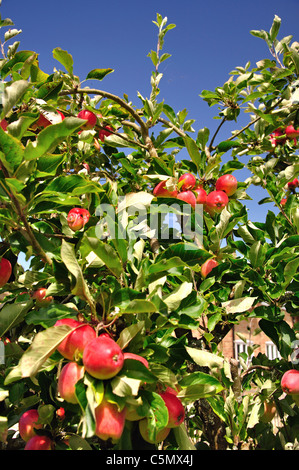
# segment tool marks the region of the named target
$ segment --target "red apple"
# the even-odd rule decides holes
[[[9,280],[10,277],[12,273],[12,267],[10,261],[5,258],[1,258],[0,263],[0,288],[4,286]]]
[[[299,370],[293,369],[289,370],[283,374],[283,376],[281,380],[281,387],[283,391],[284,392],[289,395],[299,395]]]
[[[174,186],[168,189],[166,185],[166,181],[160,181],[156,186],[153,191],[153,195],[156,197],[163,197],[176,198],[178,193],[177,189]]]
[[[285,206],[286,202],[287,202],[287,198],[282,198],[280,202],[281,206]]]
[[[285,130],[285,135],[286,133],[287,138],[293,140],[294,138],[295,143],[297,143],[297,139],[299,136],[299,130],[296,130],[293,125],[288,125]]]
[[[223,191],[229,196],[231,196],[236,192],[238,184],[237,180],[233,175],[229,174],[224,174],[226,175],[223,175],[217,179],[215,187],[216,191]]]
[[[156,435],[155,439],[151,439],[149,436],[149,426],[148,419],[144,418],[139,421],[138,426],[139,424],[139,431],[143,439],[147,442],[153,444],[157,444],[166,439],[166,438],[170,432],[170,428],[166,427],[156,433]]]
[[[100,130],[98,135],[100,140],[103,142],[105,141],[105,137],[107,137],[112,134],[113,130],[114,129],[110,126],[108,125],[101,129]]]
[[[122,369],[124,361],[124,355],[118,344],[111,338],[103,337],[105,338],[97,337],[88,343],[85,348],[83,354],[83,365],[88,373],[95,378],[105,380],[113,377]]]
[[[53,299],[53,297],[51,296],[46,297],[45,298],[47,289],[45,288],[40,288],[33,292],[32,297],[32,298],[36,300],[38,305],[43,306],[45,306],[49,304]]]
[[[56,124],[62,122],[65,118],[65,117],[62,112],[61,112],[57,110],[56,112],[44,112],[46,111],[41,112],[39,117],[37,121],[32,126],[34,130],[38,128],[45,128],[53,124]]]
[[[217,213],[220,213],[227,205],[229,201],[227,194],[223,191],[215,191],[217,190],[210,192],[207,197],[205,207],[209,213],[213,215]]]
[[[113,441],[117,441],[122,435],[125,423],[126,411],[124,407],[122,411],[119,411],[118,406],[114,403],[110,403],[104,398],[101,403],[95,409],[95,434],[101,439],[107,441],[110,437]]]
[[[23,413],[19,420],[19,433],[21,438],[26,442],[34,436],[36,435],[35,430],[36,429],[41,429],[43,426],[43,424],[37,422],[39,418],[38,410],[34,409],[30,409],[32,410],[28,410]]]
[[[5,131],[7,130],[8,124],[8,123],[5,118],[3,119],[2,119],[0,123],[0,127]]]
[[[219,263],[214,259],[209,259],[205,261],[201,267],[201,273],[204,278],[211,272],[211,270],[217,266],[218,266]]]
[[[273,147],[278,147],[276,146],[281,145],[285,144],[287,138],[283,137],[281,137],[285,135],[285,133],[282,128],[279,128],[274,131],[274,132],[270,134],[270,140]]]
[[[299,183],[298,179],[296,178],[292,181],[287,183],[288,187],[288,189],[293,190],[297,187],[298,187]]]
[[[183,182],[182,186],[180,186],[181,190],[183,191],[191,189],[193,189],[196,183],[196,178],[193,174],[189,173],[184,173],[186,174],[181,175],[178,181],[179,183]]]
[[[86,124],[82,125],[82,129],[86,130],[94,128],[97,122],[97,116],[91,111],[84,109],[86,110],[81,110],[78,114],[77,118],[83,119],[87,121]]]
[[[70,228],[74,231],[80,230],[88,223],[90,216],[90,214],[88,210],[81,208],[74,208],[69,211],[69,212],[67,216],[67,221]]]
[[[58,379],[58,392],[61,398],[65,400],[66,402],[75,404],[79,402],[78,401],[75,392],[75,386],[78,381],[84,376],[84,367],[75,362],[69,362],[63,366]]]
[[[89,325],[85,323],[69,318],[65,318],[57,321],[54,326],[64,325],[68,325],[75,329],[69,333],[65,339],[61,342],[57,348],[61,355],[67,359],[72,360],[75,358],[76,354],[82,354],[85,347],[91,341],[96,338],[96,333],[94,329]]]
[[[35,435],[37,436],[32,437],[27,443],[24,449],[25,450],[52,450],[52,440],[47,436]]]
[[[183,405],[179,399],[174,393],[170,393],[166,391],[160,393],[160,395],[163,399],[168,410],[169,418],[167,426],[169,428],[173,428],[179,426],[184,420],[185,414],[185,410]]]
[[[147,360],[143,357],[139,355],[132,353],[128,352],[124,352],[124,360],[127,359],[132,359],[137,360],[142,363],[148,368],[149,368],[149,365]]]
[[[182,192],[177,195],[177,199],[179,199],[189,204],[194,208],[196,204],[196,197],[192,191],[191,190],[187,190]]]
[[[197,188],[194,189],[194,190],[196,194],[196,204],[204,204],[206,203],[207,195],[206,191],[203,188],[199,187]]]

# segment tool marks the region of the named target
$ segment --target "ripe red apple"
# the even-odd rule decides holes
[[[58,123],[65,119],[65,117],[61,111],[56,110],[56,112],[41,112],[37,121],[32,126],[34,130],[38,128],[45,128],[53,124],[57,124]]]
[[[34,409],[30,409],[32,410],[28,410],[23,413],[19,420],[19,433],[21,438],[26,442],[34,436],[36,435],[35,430],[36,429],[41,429],[43,426],[43,424],[37,422],[39,418],[38,410]]]
[[[86,130],[94,128],[97,122],[97,118],[96,114],[86,109],[85,110],[81,110],[78,114],[77,118],[83,119],[87,121],[86,124],[82,125],[82,129]]]
[[[38,305],[42,306],[46,306],[47,305],[53,300],[53,297],[51,296],[46,297],[45,298],[47,289],[45,288],[40,288],[33,292],[32,297],[32,298],[36,300]]]
[[[160,181],[156,186],[153,191],[153,195],[156,197],[163,197],[176,198],[178,193],[177,189],[173,185],[173,189],[168,189],[166,185],[166,181]]]
[[[217,179],[215,187],[216,191],[223,191],[229,196],[231,196],[236,192],[238,184],[237,180],[234,175],[228,174],[224,174],[226,175],[223,175]]]
[[[95,408],[95,434],[101,439],[107,441],[110,437],[113,441],[117,441],[122,435],[125,423],[126,409],[124,408],[120,412],[116,403],[110,403],[104,398],[100,404]]]
[[[299,183],[298,179],[296,178],[292,181],[287,183],[288,189],[293,190],[297,187],[298,187]]]
[[[179,199],[189,204],[194,208],[196,204],[196,197],[194,194],[191,190],[187,190],[182,192],[181,192],[177,195],[177,199]]]
[[[160,395],[163,399],[168,410],[169,418],[167,426],[169,428],[173,428],[179,426],[184,420],[185,414],[185,410],[183,405],[180,400],[174,393],[170,393],[166,391],[160,393]]]
[[[12,267],[10,261],[5,258],[1,258],[0,263],[0,288],[4,286],[9,280],[10,277],[12,273]]]
[[[283,137],[281,137],[285,135],[285,133],[282,128],[279,128],[274,131],[274,132],[270,134],[270,140],[273,147],[278,147],[276,146],[281,145],[285,144],[287,138]]]
[[[215,191],[217,190],[210,192],[207,196],[205,207],[210,214],[214,215],[214,214],[222,212],[222,211],[227,205],[229,201],[229,199],[227,195],[224,191]]]
[[[56,415],[59,421],[63,421],[65,418],[65,409],[62,407],[60,407],[60,408],[56,410]]]
[[[68,325],[75,329],[69,333],[65,339],[61,342],[57,348],[61,355],[67,359],[72,360],[75,358],[76,354],[82,354],[85,347],[91,341],[96,338],[96,333],[94,329],[89,325],[85,323],[69,318],[65,318],[57,321],[54,326],[64,325]]]
[[[90,213],[87,209],[79,208],[74,208],[69,211],[67,218],[68,226],[74,231],[81,230],[88,222],[90,217]]]
[[[294,369],[290,369],[283,374],[281,381],[281,387],[283,391],[284,392],[289,395],[299,395],[299,370]]]
[[[0,125],[3,130],[6,131],[8,126],[8,123],[5,118],[1,120]]]
[[[282,198],[280,202],[281,206],[285,206],[286,202],[287,202],[287,198]]]
[[[105,338],[97,337],[87,344],[83,352],[83,365],[88,373],[95,378],[105,380],[113,377],[122,369],[124,361],[124,355],[118,344],[111,338],[103,337]]]
[[[98,135],[100,140],[103,142],[105,141],[105,137],[107,137],[112,134],[113,130],[114,129],[110,126],[108,125],[101,129],[100,130]]]
[[[186,174],[181,175],[178,181],[179,183],[183,182],[182,185],[181,187],[180,185],[181,191],[192,189],[193,189],[196,183],[196,178],[193,174],[189,173],[184,173]]]
[[[30,439],[27,443],[24,449],[25,450],[52,450],[52,440],[47,436],[36,435]]]
[[[166,427],[156,433],[156,435],[155,439],[151,439],[149,436],[149,426],[148,419],[144,418],[139,421],[138,426],[139,424],[139,431],[143,439],[147,442],[153,444],[157,444],[161,442],[166,439],[166,438],[170,432],[170,428]]]
[[[127,359],[132,359],[137,360],[142,363],[148,368],[149,368],[149,365],[147,360],[143,357],[139,355],[132,353],[128,352],[124,352],[124,360]]]
[[[201,267],[201,273],[204,278],[211,272],[211,270],[217,266],[218,266],[219,263],[214,259],[209,259],[205,261]]]
[[[199,187],[197,188],[194,189],[194,190],[196,194],[196,204],[202,204],[204,205],[206,203],[207,195],[206,191],[203,188]]]
[[[285,135],[286,133],[287,138],[293,140],[293,138],[296,144],[297,142],[297,140],[296,140],[299,136],[299,130],[296,130],[293,125],[288,125],[285,130]]]
[[[58,392],[61,398],[65,400],[66,402],[76,404],[78,401],[75,392],[75,386],[78,381],[84,376],[84,367],[75,362],[69,362],[63,366],[58,379]]]

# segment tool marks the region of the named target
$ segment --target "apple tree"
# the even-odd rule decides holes
[[[108,80],[112,69],[93,69],[83,79],[73,74],[73,55],[57,46],[52,53],[58,64],[52,74],[40,69],[37,51],[20,50],[20,42],[14,39],[20,32],[9,18],[0,20],[3,36],[0,69],[2,89],[0,144],[1,307],[0,312],[0,440],[2,449],[156,449],[285,449],[298,447],[298,384],[296,347],[298,334],[299,228],[298,181],[299,71],[299,44],[289,36],[278,40],[281,19],[275,15],[270,31],[250,31],[266,42],[270,55],[253,66],[248,62],[232,71],[227,82],[213,90],[202,90],[200,96],[215,112],[219,125],[213,134],[208,126],[198,129],[186,110],[176,111],[160,97],[161,64],[170,57],[164,50],[165,35],[175,27],[159,14],[154,22],[158,30],[157,47],[147,55],[153,64],[150,96],[120,97],[103,89],[84,85]],[[244,354],[237,360],[225,358],[218,347],[225,336],[240,320],[258,318],[260,329],[275,343],[280,355],[274,361],[261,354],[252,357],[250,364]],[[259,203],[270,207],[263,223],[249,219],[247,210],[248,190],[254,185],[265,192]],[[282,389],[281,378],[291,369],[292,382]],[[281,418],[277,429],[273,424],[273,409]],[[285,321],[285,311],[294,318],[294,327]],[[227,137],[219,139],[228,125]],[[28,434],[21,434],[25,422]]]

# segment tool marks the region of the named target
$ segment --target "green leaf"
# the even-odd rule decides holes
[[[188,152],[192,160],[195,164],[199,172],[202,169],[203,161],[202,155],[198,148],[197,144],[196,143],[191,137],[185,135],[184,140],[185,144]]]
[[[130,325],[122,330],[119,335],[117,342],[121,349],[125,349],[133,338],[144,328],[144,321],[140,321],[140,322]]]
[[[49,328],[36,334],[32,343],[26,350],[20,360],[17,369],[20,373],[22,378],[35,376],[40,370],[46,361],[53,353],[62,340],[73,330],[68,324],[55,327]]]
[[[119,257],[117,253],[112,246],[96,238],[89,237],[85,236],[84,241],[86,247],[89,246],[90,253],[93,253],[104,263],[114,276],[119,277],[123,273],[123,269],[122,264]]]
[[[0,311],[0,338],[8,331],[12,328],[16,326],[22,321],[23,321],[25,316],[34,303],[31,299],[30,301],[11,304],[6,304]]]
[[[79,129],[82,125],[82,120],[78,118],[74,117],[67,117],[60,123],[48,126],[40,132],[34,142],[29,142],[25,148],[24,153],[24,158],[27,160],[32,160],[43,156],[47,153],[51,153],[57,146],[57,145],[63,141],[74,132]]]
[[[173,430],[176,441],[179,449],[182,450],[196,450],[196,448],[189,437],[184,423],[183,423],[179,426],[174,428]]]
[[[63,65],[70,75],[73,75],[73,59],[72,57],[67,51],[63,50],[59,47],[58,47],[53,50],[53,58],[57,60]]]
[[[7,133],[0,127],[0,159],[9,172],[13,172],[20,164],[23,160],[24,152],[23,146],[19,140],[11,136]]]
[[[98,69],[94,69],[87,74],[86,80],[91,79],[102,80],[106,75],[111,73],[114,72],[114,69],[110,68],[104,69],[96,68]]]
[[[51,100],[56,100],[60,91],[61,91],[63,84],[63,80],[58,80],[60,81],[47,82],[44,84],[38,89],[37,98],[46,101],[53,99]]]
[[[3,119],[8,113],[21,99],[24,94],[30,86],[29,82],[25,80],[19,80],[12,83],[5,87],[3,97],[3,108],[1,114],[1,119]]]
[[[219,367],[223,367],[224,363],[224,359],[222,357],[218,356],[217,355],[204,350],[201,350],[189,347],[185,347],[188,353],[197,365],[208,367],[210,368]]]
[[[281,18],[276,15],[275,14],[274,19],[271,28],[269,34],[270,32],[270,37],[272,41],[273,42],[274,42],[278,34],[281,24]]]

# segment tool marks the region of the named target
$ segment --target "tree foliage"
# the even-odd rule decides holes
[[[55,448],[119,449],[152,448],[140,438],[136,422],[127,421],[121,440],[104,442],[95,435],[95,408],[106,396],[121,409],[130,405],[148,418],[151,436],[155,436],[167,423],[167,410],[158,392],[167,386],[179,389],[178,396],[186,407],[185,423],[171,432],[161,446],[165,449],[225,448],[282,449],[298,446],[299,412],[293,397],[281,393],[280,381],[283,373],[294,366],[291,360],[298,332],[298,322],[292,327],[286,322],[285,311],[296,319],[299,305],[298,290],[299,207],[297,191],[287,185],[299,175],[297,137],[288,137],[284,130],[291,125],[296,129],[299,124],[299,44],[290,36],[278,40],[281,19],[275,16],[270,31],[250,31],[253,35],[266,41],[270,55],[253,66],[249,63],[232,71],[227,82],[213,90],[203,90],[200,96],[215,112],[219,125],[213,136],[208,126],[198,129],[186,110],[176,111],[160,97],[159,85],[163,76],[158,66],[171,56],[164,52],[165,34],[176,26],[158,14],[155,23],[158,29],[158,47],[147,55],[153,64],[150,97],[121,97],[85,84],[108,80],[112,69],[93,69],[83,79],[74,75],[72,54],[58,47],[52,51],[58,65],[51,74],[39,69],[38,52],[20,50],[20,41],[9,43],[20,31],[12,28],[4,33],[0,71],[3,86],[0,137],[0,220],[1,234],[0,255],[11,261],[13,272],[8,283],[1,288],[0,336],[5,344],[5,363],[0,368],[0,440],[4,449],[13,446],[14,427],[25,409],[38,408],[45,431],[55,442]],[[57,381],[64,360],[56,347],[70,331],[67,327],[54,327],[56,320],[69,317],[84,320],[100,332],[107,331],[123,349],[146,357],[150,369],[134,361],[126,361],[123,369],[110,381],[99,381],[87,375],[76,385],[77,405],[66,403],[57,395]],[[161,180],[170,180],[174,185],[185,172],[193,173],[207,192],[213,191],[218,176],[247,169],[249,178],[238,182],[238,189],[224,210],[214,215],[205,212],[198,218],[193,208],[187,218],[198,236],[191,238],[178,225],[162,219],[153,232],[149,217],[160,212],[169,217],[169,206],[174,199],[153,197],[153,189]],[[277,345],[280,359],[270,360],[263,353],[253,357],[249,370],[244,356],[240,369],[220,353],[218,346],[233,326],[248,318],[259,318],[259,328]],[[249,219],[246,204],[251,184],[263,188],[265,196],[258,203],[272,205],[263,223]],[[73,207],[87,208],[91,216],[84,228],[72,232],[66,217]],[[282,424],[277,432],[272,424],[263,422],[264,402],[274,399]],[[97,114],[97,127],[82,131],[83,120],[76,117],[83,108]],[[218,260],[218,266],[204,279],[201,272],[201,265],[212,256]],[[45,288],[52,301],[41,306],[32,295],[39,288]],[[218,141],[219,132],[232,120],[237,128],[224,140]],[[179,222],[187,210],[185,204],[177,204],[174,214]],[[10,19],[1,19],[0,27],[5,28],[14,25]],[[41,113],[52,123],[43,128],[40,122]],[[65,408],[65,417],[61,421],[56,411]],[[247,124],[238,126],[245,116]],[[109,135],[102,136],[108,125]]]

